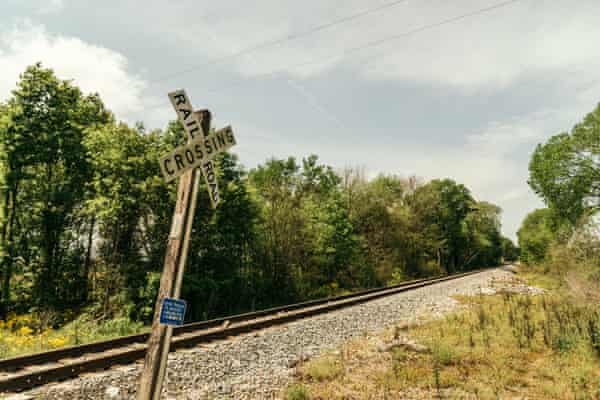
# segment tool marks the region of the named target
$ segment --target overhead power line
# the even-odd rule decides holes
[[[445,19],[429,24],[417,27],[401,33],[374,40],[357,46],[345,49],[339,54],[324,59],[321,57],[308,60],[300,63],[288,65],[278,70],[260,74],[252,75],[253,79],[275,75],[283,70],[289,70],[315,64],[319,64],[333,60],[341,59],[345,58],[349,55],[366,49],[379,46],[388,42],[404,38],[415,34],[442,26],[454,23],[467,18],[486,13],[515,3],[521,0],[507,0],[493,5]],[[226,87],[236,86],[244,82],[243,81],[229,85]],[[211,92],[221,91],[216,88],[214,89],[207,89]]]
[[[372,47],[378,46],[390,41],[401,39],[427,30],[434,29],[438,27],[454,23],[461,20],[498,9],[520,1],[521,0],[507,0],[482,8],[438,21],[430,24],[419,26],[404,32],[379,39],[354,47],[344,50],[341,54],[327,58],[326,61],[345,58],[350,54]],[[251,76],[257,78],[271,76],[281,72],[282,69],[287,69],[296,68],[324,62],[322,58],[317,58],[293,65],[289,65],[279,70]],[[226,88],[238,86],[246,81],[239,81],[228,85],[205,90],[208,92],[217,93]],[[163,105],[158,105],[150,108],[151,109],[159,108]],[[185,72],[180,72],[171,76],[173,76]]]
[[[278,38],[262,42],[242,49],[233,53],[212,59],[200,64],[195,65],[171,74],[166,75],[152,80],[152,84],[164,81],[179,75],[188,73],[204,66],[211,65],[231,59],[259,50],[311,35],[338,25],[352,21],[370,14],[372,14],[408,1],[409,0],[396,0],[349,15],[318,25],[312,27],[306,30],[288,34]]]

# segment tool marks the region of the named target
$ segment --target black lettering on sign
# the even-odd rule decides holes
[[[202,159],[203,157],[202,147],[201,144],[197,143],[194,146],[194,148],[196,155],[197,158]]]
[[[227,127],[226,130],[225,134],[229,142],[229,143],[233,144],[235,142],[231,128]]]
[[[170,175],[171,175],[176,171],[169,169],[168,164],[169,164],[171,160],[167,159],[165,160],[164,161],[164,168],[166,172]]]
[[[209,161],[203,165],[204,173],[206,179],[209,184],[213,183],[216,179],[216,175],[213,171],[213,163]]]
[[[226,144],[225,137],[223,132],[217,132],[216,135],[218,141],[221,146],[225,146]]]
[[[211,154],[213,153],[213,149],[209,140],[208,139],[204,141],[204,143],[206,150],[207,154]]]
[[[195,127],[189,131],[189,133],[193,138],[195,135],[195,133],[199,131],[199,129],[197,126]]]
[[[219,147],[216,142],[214,137],[215,136],[211,137],[211,140],[213,144],[215,149],[218,150],[219,148]]]
[[[214,200],[217,201],[219,196],[218,197],[217,185],[213,183],[214,184],[210,184],[211,190],[211,194]]]
[[[177,100],[176,105],[184,104],[186,103],[185,96],[184,94],[178,94],[174,96],[173,97]]]
[[[178,154],[175,154],[174,157],[176,164],[178,169],[182,169],[184,168],[184,164],[182,158],[182,156]]]
[[[182,108],[179,110],[182,114],[183,112],[183,119],[186,120],[192,112],[191,111],[187,109]]]
[[[194,157],[192,151],[188,149],[186,149],[185,152],[185,156],[187,160],[190,164],[193,164],[194,161]]]

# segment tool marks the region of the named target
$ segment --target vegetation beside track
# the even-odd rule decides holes
[[[529,166],[531,187],[543,200],[548,207],[531,212],[524,220],[518,234],[521,258],[520,278],[546,289],[546,293],[538,296],[504,293],[492,296],[479,296],[461,299],[469,308],[446,318],[415,327],[409,332],[390,332],[384,338],[393,343],[395,336],[407,334],[424,345],[429,351],[415,351],[401,344],[391,347],[389,351],[379,352],[374,343],[365,339],[349,343],[337,353],[312,360],[300,368],[299,381],[285,392],[289,400],[309,399],[428,398],[460,398],[487,399],[510,398],[561,399],[600,399],[600,222],[598,218],[600,207],[600,105],[568,133],[559,133],[535,149]]]
[[[287,389],[286,396],[289,400],[300,399],[342,399],[395,398],[459,398],[490,399],[519,397],[551,399],[595,399],[600,397],[600,313],[597,306],[562,292],[549,291],[542,295],[533,296],[506,292],[495,295],[485,295],[459,298],[469,308],[429,323],[404,330],[396,329],[371,339],[362,338],[346,344],[339,350],[309,361],[299,367],[299,380]],[[405,345],[404,336],[425,346],[425,350]]]
[[[44,323],[44,319],[35,314],[21,315],[10,314],[6,320],[0,321],[0,359],[41,352],[69,346],[78,345],[143,332],[150,329],[139,322],[134,322],[125,318],[118,318],[105,321],[91,320],[88,314],[82,314],[67,324],[57,329]]]
[[[37,64],[24,71],[10,98],[0,104],[0,318],[6,324],[1,332],[10,355],[35,348],[48,328],[53,328],[54,344],[87,341],[88,335],[72,334],[70,326],[79,318],[83,330],[87,321],[104,321],[98,329],[89,325],[90,338],[102,338],[106,327],[133,332],[152,318],[176,194],[176,185],[163,182],[157,160],[186,139],[180,123],[173,121],[163,129],[148,131],[141,122],[134,126],[118,121],[97,95],[85,95],[70,81],[58,79],[53,71]],[[353,167],[340,172],[311,155],[303,159],[271,158],[247,172],[232,153],[216,159],[222,202],[217,210],[211,209],[205,187],[200,190],[182,295],[188,302],[188,321],[198,321],[395,283],[409,279],[471,270],[488,265],[498,265],[503,256],[515,256],[515,246],[500,233],[500,207],[478,200],[465,185],[447,178],[426,182],[411,176],[382,175],[368,180],[364,171]]]

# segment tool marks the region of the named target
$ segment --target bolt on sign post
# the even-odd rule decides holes
[[[167,182],[180,177],[176,203],[171,225],[163,269],[147,351],[137,393],[137,400],[156,400],[160,399],[172,334],[173,326],[183,323],[186,305],[184,301],[178,300],[181,288],[199,184],[198,166],[205,177],[213,207],[217,205],[219,200],[213,161],[216,155],[225,151],[236,144],[232,129],[228,127],[213,133],[209,132],[211,115],[207,110],[195,112],[184,90],[178,90],[169,94],[169,98],[188,137],[188,143],[177,148],[160,159],[160,167],[164,177]]]

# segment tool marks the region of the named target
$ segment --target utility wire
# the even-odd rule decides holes
[[[306,30],[293,33],[274,39],[262,42],[230,54],[215,58],[207,61],[201,64],[195,65],[171,74],[165,75],[156,79],[152,80],[152,84],[164,81],[179,75],[188,73],[204,66],[215,64],[226,60],[234,58],[262,49],[281,44],[314,34],[341,24],[346,23],[364,16],[384,10],[405,2],[409,0],[395,0],[373,8],[368,9],[315,26]]]
[[[353,53],[369,48],[379,46],[387,42],[407,37],[428,30],[434,29],[438,27],[450,24],[467,18],[492,11],[520,1],[521,0],[508,0],[483,8],[479,9],[415,28],[404,32],[379,39],[357,46],[344,50],[341,54],[327,58],[325,61],[329,61],[338,59],[342,59]],[[314,64],[323,63],[323,58],[316,59],[316,58],[301,63],[287,66],[276,71],[254,75],[251,77],[256,78],[272,76],[281,72],[281,70],[301,67]],[[208,93],[219,93],[225,88],[235,87],[242,85],[246,81],[237,81],[225,86],[205,89]],[[150,109],[160,108],[161,104],[151,108]],[[151,81],[152,84],[159,81]]]
[[[287,70],[327,62],[334,60],[344,59],[349,55],[366,49],[379,46],[388,42],[404,38],[428,30],[434,29],[441,26],[454,23],[467,18],[492,11],[515,3],[521,0],[507,0],[493,5],[462,14],[433,23],[414,28],[404,32],[368,42],[361,45],[345,49],[342,53],[325,59],[321,58],[314,58],[301,63],[289,65],[278,70],[260,74],[252,75],[253,78],[260,78],[275,75],[281,72],[281,70]],[[239,81],[225,87],[238,86],[245,81]],[[206,90],[210,92],[218,92],[222,90],[217,88]]]

